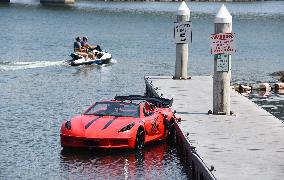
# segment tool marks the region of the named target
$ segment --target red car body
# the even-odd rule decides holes
[[[62,122],[60,134],[61,138],[61,146],[64,148],[117,148],[142,149],[145,144],[155,141],[163,140],[173,135],[173,125],[175,121],[175,116],[170,107],[172,100],[161,98],[153,98],[134,95],[129,96],[116,96],[114,100],[96,102],[91,106],[81,115],[73,117],[71,120]]]

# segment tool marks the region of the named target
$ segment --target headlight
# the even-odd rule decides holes
[[[65,125],[66,129],[71,130],[71,121],[66,121]]]
[[[129,124],[121,129],[119,132],[123,132],[131,129],[135,124],[135,122],[133,122]]]

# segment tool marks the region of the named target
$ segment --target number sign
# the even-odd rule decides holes
[[[192,35],[191,26],[191,22],[189,21],[187,22],[176,22],[174,23],[175,27],[175,33],[174,31],[175,41],[177,43],[187,43],[191,42],[191,33]]]

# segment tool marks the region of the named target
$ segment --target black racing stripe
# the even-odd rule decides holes
[[[94,122],[100,118],[102,117],[100,116],[90,121],[85,127],[85,129],[90,128],[88,127],[94,123]]]
[[[114,120],[118,118],[119,117],[115,117],[115,118],[111,120],[105,125],[103,129],[106,129],[109,125],[113,123]]]

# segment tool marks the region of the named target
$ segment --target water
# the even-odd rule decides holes
[[[139,177],[146,179],[154,178],[163,179],[187,179],[186,171],[181,165],[175,149],[171,149],[162,144],[152,145],[146,148],[143,155],[138,155],[133,152],[67,153],[61,152],[59,137],[60,125],[64,119],[70,119],[72,115],[79,114],[96,100],[111,99],[116,95],[143,94],[145,88],[143,75],[169,75],[174,73],[175,55],[175,46],[173,36],[173,24],[176,12],[180,4],[175,2],[166,3],[146,2],[108,2],[76,1],[75,6],[41,6],[37,0],[11,0],[11,5],[0,5],[0,37],[3,41],[0,51],[0,101],[0,153],[0,179],[15,179],[19,178],[28,179],[88,179],[92,178],[105,179],[133,179]],[[233,31],[238,35],[237,52],[233,57],[232,83],[252,83],[274,81],[278,78],[269,76],[269,74],[284,68],[284,53],[283,49],[284,35],[284,2],[229,3],[225,4],[233,16]],[[193,43],[190,48],[190,56],[189,71],[191,75],[211,75],[213,71],[213,58],[210,54],[209,36],[213,31],[213,22],[214,16],[220,7],[221,3],[189,3],[193,25]],[[69,58],[73,43],[74,37],[86,35],[91,43],[97,43],[113,54],[114,60],[111,65],[101,67],[95,66],[69,67],[63,62]],[[278,117],[284,119],[283,100],[283,94],[272,94],[265,98],[255,93],[250,98]]]

